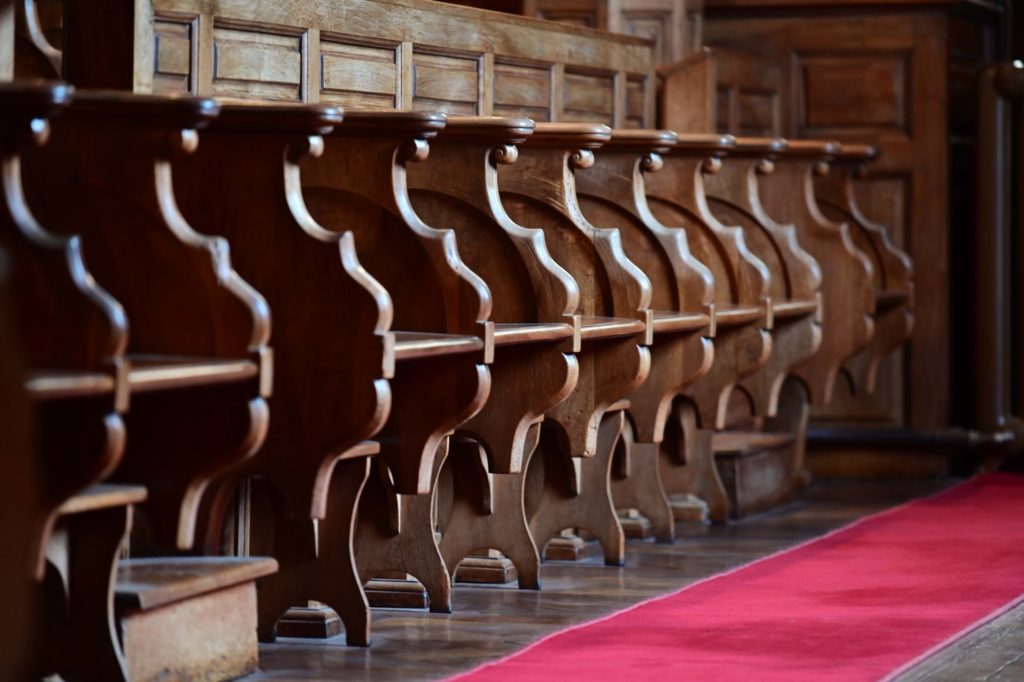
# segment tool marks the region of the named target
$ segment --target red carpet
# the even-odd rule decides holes
[[[867,518],[818,539],[603,618],[553,634],[518,653],[454,678],[460,680],[516,681],[625,680],[880,680],[896,673],[1014,605],[1024,595],[1024,476],[996,474],[982,476],[937,494]]]

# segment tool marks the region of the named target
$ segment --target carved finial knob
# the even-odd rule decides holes
[[[701,169],[702,173],[710,175],[718,173],[722,166],[722,162],[720,158],[716,156],[712,156],[705,159],[702,163]]]
[[[641,162],[641,168],[643,172],[656,172],[662,169],[664,165],[664,162],[660,154],[652,153],[645,154]]]
[[[762,158],[758,163],[755,170],[758,175],[769,175],[773,173],[775,169],[775,164],[770,158]]]
[[[162,143],[157,146],[162,159],[171,159],[191,154],[198,148],[199,142],[199,137],[197,131],[189,128],[179,130],[169,133],[162,139]]]
[[[309,135],[297,139],[288,145],[287,152],[287,158],[290,163],[298,163],[307,156],[315,158],[320,157],[323,153],[325,146],[323,137],[319,135]]]
[[[50,123],[45,119],[36,118],[32,120],[30,124],[32,142],[37,145],[43,145],[48,141],[50,133]]]
[[[429,155],[429,145],[426,140],[417,138],[403,145],[400,151],[401,160],[408,162],[421,162],[426,160]]]
[[[591,168],[595,161],[594,153],[590,150],[585,149],[581,149],[574,152],[570,158],[570,165],[575,169],[579,169],[581,170]]]
[[[515,163],[518,159],[518,149],[515,145],[509,144],[505,144],[495,147],[492,151],[491,156],[493,165],[510,165]]]
[[[199,142],[199,137],[197,131],[194,129],[185,129],[181,131],[180,138],[180,151],[186,154],[191,154],[198,148]]]
[[[821,177],[828,175],[830,168],[830,164],[824,161],[820,161],[815,163],[813,171],[815,175]]]

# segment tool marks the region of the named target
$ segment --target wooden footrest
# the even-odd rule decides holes
[[[277,571],[277,561],[267,558],[178,557],[124,560],[119,564],[115,601],[125,657],[131,679],[137,682],[153,680],[228,680],[254,672],[258,662],[256,593],[255,580]]]
[[[713,448],[716,466],[730,502],[730,517],[738,518],[774,507],[789,500],[795,488],[795,439],[790,433],[724,432],[713,435]]]

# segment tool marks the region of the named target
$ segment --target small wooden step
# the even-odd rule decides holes
[[[406,332],[399,331],[392,332],[395,342],[395,361],[401,361],[427,357],[451,355],[455,354],[475,352],[483,349],[484,345],[480,338],[473,336],[442,334],[419,332]]]
[[[716,467],[729,500],[729,513],[732,518],[739,518],[777,506],[789,500],[797,487],[797,478],[795,468],[795,437],[788,433],[742,432],[723,432],[714,434],[712,441]]]
[[[131,679],[140,682],[163,680],[225,680],[237,678],[255,671],[258,663],[256,591],[255,580],[277,571],[277,561],[267,558],[198,557],[126,559],[118,566],[118,579],[115,588],[115,604],[121,628],[123,649]]]
[[[372,579],[365,584],[364,589],[369,605],[374,608],[393,608],[425,610],[429,608],[429,598],[422,584],[415,580],[401,579]]]

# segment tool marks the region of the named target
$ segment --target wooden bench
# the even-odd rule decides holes
[[[704,182],[704,171],[719,167],[720,157],[734,145],[730,138],[714,135],[682,136],[664,156],[664,168],[647,179],[647,197],[653,213],[662,223],[684,229],[692,252],[711,271],[714,278],[714,361],[709,371],[686,392],[687,399],[676,404],[661,460],[661,474],[667,493],[678,496],[680,514],[691,513],[690,496],[700,498],[713,520],[724,521],[728,514],[728,499],[715,467],[712,446],[713,431],[725,427],[730,394],[735,386],[767,364],[772,352],[772,307],[769,293],[770,277],[767,266],[748,247],[741,227],[723,225],[709,207]]]
[[[87,255],[92,274],[117,298],[116,302],[97,288],[84,270],[75,273],[112,312],[123,338],[109,350],[116,370],[112,381],[103,374],[45,372],[31,376],[28,390],[53,405],[73,397],[94,396],[130,410],[123,421],[131,435],[122,460],[95,471],[95,477],[130,485],[96,490],[64,502],[58,511],[67,518],[67,543],[50,543],[50,561],[74,576],[84,557],[108,556],[105,570],[91,569],[91,579],[69,578],[68,597],[85,616],[71,619],[73,658],[83,668],[104,670],[103,675],[148,679],[180,664],[180,642],[144,652],[126,646],[123,661],[113,655],[99,656],[84,644],[90,638],[113,637],[114,625],[110,620],[111,567],[129,523],[128,506],[145,500],[131,545],[133,554],[163,555],[175,571],[190,560],[166,556],[192,547],[201,495],[209,481],[251,455],[265,435],[270,354],[265,344],[270,329],[265,302],[231,268],[225,243],[192,231],[175,207],[168,160],[171,153],[188,153],[196,141],[194,127],[216,114],[216,104],[202,100],[165,101],[108,94],[79,94],[52,130],[48,144],[22,156],[28,200],[44,224],[72,236],[66,241]],[[185,593],[188,609],[218,601],[240,609],[255,608],[253,577],[275,571],[273,560],[250,559],[250,574],[242,583],[220,580],[221,592]],[[199,669],[212,665],[225,677],[250,672],[256,657],[255,637],[242,637],[237,651],[227,652],[211,648]],[[152,633],[174,628],[167,611],[119,612],[119,629],[123,634],[142,626]],[[193,623],[189,636],[207,640],[212,622]],[[130,570],[132,559],[121,562],[118,571]],[[227,565],[212,569],[227,574]]]
[[[291,107],[227,106],[203,133],[196,152],[173,160],[176,196],[183,215],[201,231],[216,231],[229,242],[235,268],[263,294],[274,315],[274,393],[269,401],[275,413],[264,444],[255,455],[218,482],[207,516],[206,543],[208,553],[220,553],[222,533],[240,484],[247,478],[259,478],[250,484],[247,552],[277,557],[281,570],[259,583],[260,638],[273,639],[275,625],[286,609],[315,600],[330,606],[343,619],[350,644],[368,644],[369,611],[354,564],[353,533],[359,496],[379,445],[369,441],[387,420],[392,399],[387,377],[395,373],[396,335],[388,331],[393,309],[389,293],[360,266],[352,232],[330,231],[315,222],[304,203],[299,165],[303,158],[323,152],[323,136],[343,120],[338,108],[316,105]],[[319,520],[319,534],[314,530],[313,519]]]
[[[406,573],[414,575],[426,589],[431,609],[451,612],[451,577],[434,541],[430,498],[447,446],[447,436],[482,409],[490,389],[489,364],[494,356],[494,323],[488,320],[493,300],[485,283],[461,260],[453,230],[426,225],[410,204],[406,167],[427,159],[430,139],[445,126],[445,115],[414,112],[350,112],[343,123],[327,136],[324,154],[301,163],[303,191],[312,216],[327,229],[352,232],[361,263],[387,290],[394,304],[395,358],[391,412],[378,437],[385,468],[376,469],[361,500],[356,556],[362,580]]]
[[[551,256],[574,277],[581,291],[581,346],[577,358],[581,372],[575,392],[548,412],[542,425],[538,449],[530,465],[526,505],[533,538],[539,548],[565,528],[584,528],[600,541],[606,563],[619,566],[624,559],[624,537],[608,493],[611,460],[623,417],[614,413],[628,406],[622,401],[646,379],[650,369],[649,345],[653,331],[649,306],[651,282],[625,255],[618,230],[593,227],[580,212],[575,187],[575,172],[593,166],[594,151],[610,138],[610,129],[600,124],[538,124],[533,135],[521,146],[518,163],[499,168],[499,185],[504,205],[516,223],[542,228]]]
[[[774,154],[787,146],[784,140],[739,137],[715,172],[705,174],[709,206],[723,223],[742,227],[747,245],[769,267],[773,321],[771,358],[762,368],[738,384],[753,407],[752,414],[764,416],[751,419],[743,418],[730,432],[718,434],[713,440],[717,463],[730,499],[730,513],[736,517],[784,503],[804,479],[804,449],[809,413],[805,391],[792,376],[793,371],[817,352],[822,340],[820,291],[822,275],[819,263],[799,245],[795,225],[776,222],[761,204],[761,179],[774,171]]]
[[[488,402],[478,414],[460,427],[453,438],[440,480],[447,491],[437,499],[438,546],[449,570],[459,579],[474,582],[507,582],[515,576],[521,588],[539,588],[539,556],[530,535],[523,509],[524,466],[536,445],[536,428],[546,413],[574,391],[580,370],[572,351],[579,349],[579,289],[575,281],[549,254],[542,230],[517,225],[505,211],[498,190],[498,167],[516,163],[519,145],[533,133],[534,123],[529,119],[489,117],[449,117],[447,127],[432,141],[429,159],[408,168],[412,205],[428,224],[451,226],[457,235],[460,253],[468,265],[484,278],[493,296],[495,359],[491,366],[492,386]],[[455,574],[460,562],[472,554],[471,560]]]
[[[629,398],[628,417],[613,469],[612,495],[617,508],[624,512],[624,519],[644,519],[626,526],[630,534],[641,538],[648,523],[656,539],[667,543],[674,539],[675,519],[658,475],[658,453],[674,399],[709,370],[714,356],[710,339],[713,310],[713,280],[710,272],[690,254],[685,231],[664,226],[652,214],[646,200],[645,177],[661,169],[663,155],[676,140],[676,134],[664,131],[617,131],[596,153],[593,167],[577,173],[577,191],[584,214],[594,225],[619,228],[625,253],[652,280],[652,321],[651,370],[647,380]]]

